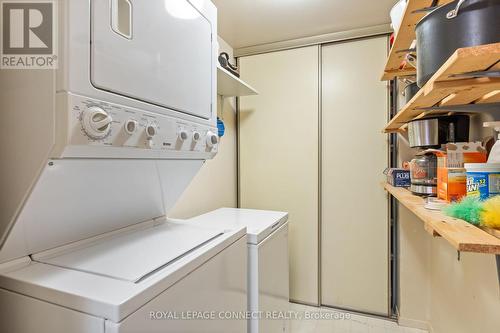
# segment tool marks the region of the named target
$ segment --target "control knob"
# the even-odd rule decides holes
[[[102,139],[109,135],[111,130],[112,118],[108,113],[101,108],[96,106],[93,106],[83,111],[81,118],[82,125],[83,129],[88,136],[93,139],[97,140]]]
[[[157,133],[157,128],[155,124],[149,124],[145,127],[145,131],[147,139],[147,140],[146,144],[147,148],[153,148],[155,144],[153,140],[153,138]]]
[[[125,130],[126,133],[130,135],[134,134],[138,126],[138,122],[137,121],[133,119],[128,119],[130,120],[127,120],[124,126]]]
[[[212,132],[210,130],[208,133],[207,131],[206,142],[206,143],[208,147],[212,147],[218,144],[219,140],[218,136]]]
[[[149,140],[150,140],[157,134],[157,130],[155,125],[153,124],[148,124],[145,129],[146,135],[148,139]]]
[[[187,140],[189,136],[187,130],[183,129],[179,130],[178,134],[178,138],[182,141],[183,141]]]

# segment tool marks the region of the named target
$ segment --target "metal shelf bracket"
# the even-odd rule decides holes
[[[496,255],[496,262],[497,268],[497,272],[499,283],[500,286],[500,255]]]

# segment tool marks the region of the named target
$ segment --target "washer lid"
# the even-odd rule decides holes
[[[93,243],[84,245],[64,252],[51,255],[35,255],[33,260],[56,266],[132,282],[139,282],[157,270],[165,267],[210,241],[222,235],[221,231],[182,224],[170,223],[164,223],[146,229],[124,233],[100,239]]]
[[[258,244],[282,225],[286,223],[288,219],[288,213],[284,212],[246,209],[225,208],[221,208],[211,212],[195,217],[186,221],[186,222],[199,224],[204,226],[230,229],[233,228],[246,227],[247,229],[248,244]]]

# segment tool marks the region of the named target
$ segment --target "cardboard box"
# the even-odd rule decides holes
[[[387,178],[387,182],[391,185],[397,187],[410,187],[410,171],[405,169],[393,168],[387,168],[384,173],[386,174]]]
[[[449,202],[458,201],[467,194],[466,180],[467,182],[466,171],[463,167],[465,163],[485,163],[487,159],[487,152],[479,141],[471,143],[452,143],[444,145],[442,152],[437,153],[438,158],[437,177],[437,194],[438,198]]]

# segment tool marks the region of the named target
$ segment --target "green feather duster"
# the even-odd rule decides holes
[[[446,215],[464,220],[476,226],[480,225],[481,221],[481,214],[483,210],[483,203],[478,198],[470,197],[464,197],[460,202],[454,203],[442,209]]]

